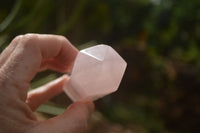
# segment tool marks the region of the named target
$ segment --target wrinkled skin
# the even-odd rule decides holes
[[[91,101],[87,100],[76,102],[69,106],[65,112],[61,115],[50,119],[45,121],[38,121],[34,113],[33,113],[37,108],[39,106],[53,97],[62,92],[62,87],[64,83],[68,81],[69,78],[65,75],[54,81],[39,88],[35,89],[27,94],[30,82],[37,73],[38,72],[47,69],[63,72],[71,71],[72,66],[75,58],[78,52],[78,50],[72,46],[68,40],[64,36],[49,35],[29,34],[17,36],[10,44],[2,53],[0,57],[0,133],[78,133],[84,131],[87,125],[87,120],[95,107]]]

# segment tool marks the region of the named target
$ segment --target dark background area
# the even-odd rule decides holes
[[[2,51],[14,37],[20,34],[32,33],[57,34],[66,36],[76,47],[80,49],[97,44],[102,43],[112,46],[128,63],[127,69],[118,91],[95,102],[97,112],[92,118],[87,132],[114,133],[192,133],[196,133],[200,132],[200,51],[200,0],[99,0],[7,0],[5,1],[1,0],[0,5],[0,50]],[[32,88],[34,88],[61,75],[61,74],[50,71],[46,71],[37,75],[32,84]],[[57,108],[68,103],[67,97],[63,94],[51,101],[52,107]],[[42,110],[44,113],[49,111]]]

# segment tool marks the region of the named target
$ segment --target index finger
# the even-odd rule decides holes
[[[2,66],[0,70],[0,78],[6,78],[6,83],[7,87],[5,88],[11,88],[15,91],[22,91],[21,89],[26,89],[22,92],[18,92],[23,98],[26,93],[29,83],[35,75],[40,69],[41,63],[42,65],[43,60],[49,60],[50,62],[50,63],[46,65],[50,67],[55,67],[57,66],[51,62],[55,62],[57,63],[55,64],[59,64],[57,70],[63,72],[63,71],[67,71],[72,66],[78,51],[66,38],[62,36],[52,35],[29,34],[28,34],[15,38],[17,41],[17,46],[7,60]],[[5,81],[5,80],[1,80],[1,81]]]

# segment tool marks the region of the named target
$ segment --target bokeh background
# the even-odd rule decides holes
[[[4,0],[0,0],[0,50],[2,51],[16,35],[28,33],[34,33],[57,34],[66,36],[76,47],[80,49],[102,43],[112,46],[127,61],[128,66],[122,82],[118,91],[95,102],[96,106],[96,110],[89,123],[87,133],[196,133],[200,132],[200,0]],[[71,102],[65,94],[61,94],[38,109],[37,115],[42,120],[62,113]],[[37,87],[62,75],[62,74],[48,70],[40,73],[33,79],[30,90]]]

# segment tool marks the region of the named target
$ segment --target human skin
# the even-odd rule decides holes
[[[87,126],[87,120],[93,111],[94,109],[94,104],[89,100],[85,100],[73,103],[68,107],[64,113],[60,115],[45,121],[38,121],[34,113],[34,112],[39,106],[53,97],[63,92],[62,87],[64,83],[68,81],[69,77],[65,75],[41,87],[35,89],[31,92],[27,93],[31,81],[38,72],[48,69],[54,70],[60,72],[67,72],[71,71],[72,66],[78,51],[66,38],[62,36],[51,35],[29,34],[21,35],[14,38],[8,47],[4,50],[0,56],[0,133],[79,133],[83,131]]]

